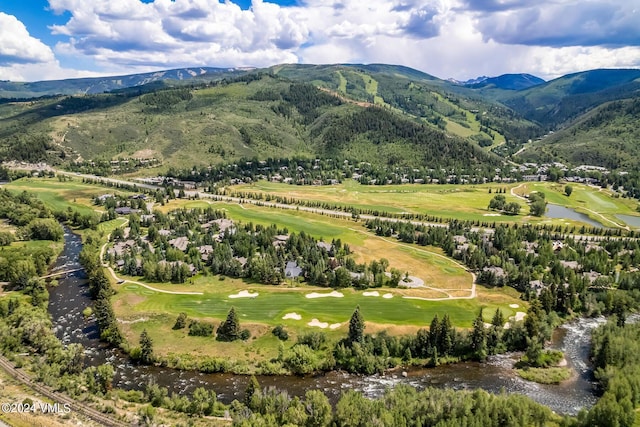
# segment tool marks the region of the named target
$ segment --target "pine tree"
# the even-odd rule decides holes
[[[484,326],[483,315],[483,309],[481,308],[479,313],[473,323],[473,328],[471,336],[471,348],[473,352],[473,356],[478,360],[482,360],[486,359],[487,354],[486,347],[486,334]]]
[[[439,333],[437,347],[439,351],[443,356],[447,356],[451,354],[453,350],[455,337],[454,336],[455,331],[453,328],[448,314],[445,314],[440,324],[439,329]]]
[[[251,408],[251,402],[253,397],[256,393],[260,393],[260,386],[255,376],[251,375],[249,382],[245,390],[244,404]]]
[[[240,333],[241,333],[239,320],[236,312],[233,306],[229,311],[226,320],[222,322],[216,331],[217,335],[216,339],[220,341],[234,341],[240,338]]]
[[[179,314],[173,327],[174,330],[186,328],[187,314],[183,312]]]
[[[440,338],[439,340],[440,334],[440,328],[438,316],[439,315],[435,314],[430,325],[429,331],[430,341],[431,347],[437,347],[439,344]]]
[[[147,364],[152,364],[155,359],[153,352],[153,342],[145,328],[140,336],[140,345],[141,353],[140,359],[142,363]]]
[[[492,325],[496,327],[502,327],[504,323],[504,317],[502,311],[498,308],[497,308],[492,319]]]
[[[364,320],[360,312],[359,306],[357,306],[351,317],[349,324],[349,328],[347,340],[351,345],[355,342],[362,343],[364,340],[364,329],[365,327]]]

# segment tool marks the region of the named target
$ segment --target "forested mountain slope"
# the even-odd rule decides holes
[[[0,99],[12,98],[19,99],[56,95],[94,94],[142,86],[152,83],[157,83],[156,87],[162,87],[165,81],[181,81],[192,80],[196,81],[207,80],[242,74],[248,71],[243,69],[200,67],[195,67],[154,72],[120,76],[85,78],[32,82],[22,82],[0,81]]]
[[[599,69],[567,75],[523,91],[500,93],[496,98],[525,118],[538,123],[547,130],[553,130],[597,106],[609,101],[627,98],[640,94],[640,70],[634,69],[623,69],[617,70]]]
[[[291,157],[295,155],[346,158],[393,166],[409,166],[489,168],[502,164],[496,156],[486,153],[475,144],[459,137],[449,135],[427,122],[381,105],[359,104],[319,89],[312,84],[292,81],[275,75],[254,73],[197,87],[179,87],[138,94],[134,91],[118,93],[59,98],[1,105],[0,112],[3,157],[32,161],[48,160],[109,159],[132,157],[156,158],[176,166],[203,165],[230,161],[241,158]]]
[[[611,168],[637,166],[636,131],[624,100],[621,106],[598,107],[608,102],[632,98],[640,93],[640,70],[593,70],[566,76],[544,83],[529,75],[504,75],[468,88],[404,66],[377,64],[298,65],[286,64],[260,70],[198,68],[97,79],[82,79],[28,84],[0,82],[0,96],[18,92],[26,96],[80,91],[85,95],[53,96],[28,100],[5,100],[0,105],[0,144],[3,158],[31,161],[42,160],[112,159],[128,157],[152,157],[181,166],[207,164],[248,157],[335,156],[394,166],[416,164],[437,168],[452,166],[469,168],[477,163],[489,167],[500,163],[489,151],[507,156],[520,150],[522,144],[538,138],[552,129],[556,135],[526,148],[522,160],[561,160],[571,164],[591,163]],[[597,118],[606,115],[609,125]],[[535,85],[523,90],[515,90],[531,84]]]
[[[580,118],[566,128],[548,136],[525,151],[520,155],[521,159],[529,161],[561,161],[571,164],[578,165],[582,164],[603,166],[609,169],[637,169],[640,155],[640,96],[636,97],[607,103],[596,108]]]

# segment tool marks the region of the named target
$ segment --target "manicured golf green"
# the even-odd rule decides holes
[[[304,326],[314,318],[331,324],[347,322],[356,306],[360,306],[363,315],[367,321],[382,324],[428,326],[434,315],[442,316],[447,313],[456,327],[470,327],[481,306],[486,308],[484,314],[488,322],[497,307],[501,308],[506,317],[514,315],[516,311],[508,306],[516,300],[505,296],[502,303],[491,302],[487,303],[474,299],[428,301],[403,298],[392,290],[386,289],[377,290],[381,296],[364,296],[362,291],[347,289],[339,290],[343,297],[306,298],[312,292],[329,293],[332,289],[318,290],[317,288],[305,290],[293,289],[271,289],[267,286],[252,286],[246,289],[252,293],[259,293],[256,298],[230,298],[230,293],[207,292],[203,295],[178,295],[155,292],[134,284],[127,283],[121,287],[116,300],[129,300],[126,314],[130,316],[136,313],[187,313],[190,317],[224,319],[231,306],[235,307],[241,319],[252,323],[283,324]],[[287,313],[296,313],[302,316],[302,320],[283,320]],[[383,298],[384,293],[392,293],[393,298]],[[133,294],[137,298],[128,298],[123,294]]]
[[[593,187],[582,184],[568,184],[573,188],[570,197],[564,193],[566,184],[553,183],[549,182],[532,182],[520,184],[515,191],[519,194],[527,194],[533,191],[543,192],[548,202],[575,209],[576,211],[584,214],[608,227],[614,227],[617,225],[624,225],[623,221],[615,216],[619,214],[635,216],[639,213],[636,211],[637,203],[630,199],[619,197],[614,197],[610,190]]]

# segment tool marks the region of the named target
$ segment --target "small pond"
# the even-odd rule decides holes
[[[586,215],[578,212],[573,209],[563,206],[549,203],[547,206],[547,210],[545,216],[552,218],[568,219],[585,223],[598,228],[605,228],[602,224],[590,218]]]
[[[640,228],[640,216],[636,216],[620,214],[617,214],[616,217],[621,220],[625,222],[628,225],[633,228]]]

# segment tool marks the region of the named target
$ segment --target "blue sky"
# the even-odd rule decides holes
[[[640,68],[640,0],[270,0],[20,0],[0,0],[0,80],[29,81],[144,72],[171,68],[206,66],[222,67],[251,66],[262,67],[283,63],[388,63],[409,66],[442,78],[468,79],[483,75],[526,72],[548,79],[573,72],[597,68]]]

